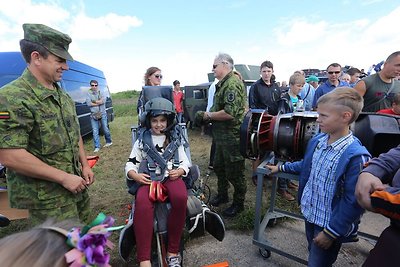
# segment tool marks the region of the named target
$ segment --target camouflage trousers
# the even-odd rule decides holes
[[[48,219],[52,218],[56,221],[61,221],[69,219],[74,219],[86,224],[90,223],[90,202],[89,195],[86,189],[82,194],[82,199],[78,202],[60,207],[48,209],[30,209],[29,212],[30,225],[34,226],[42,223]]]
[[[234,189],[233,199],[233,203],[240,205],[244,205],[245,196],[247,188],[246,180],[244,178],[244,171],[245,167],[244,160],[240,153],[239,146],[236,142],[232,142],[232,143],[228,145],[222,144],[216,140],[216,147],[214,163],[214,171],[217,176],[218,180],[218,195],[228,195],[229,182],[233,185]]]

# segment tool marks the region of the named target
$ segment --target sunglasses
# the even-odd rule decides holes
[[[218,65],[223,64],[228,64],[228,63],[224,61],[222,62],[221,62],[217,64],[213,65],[213,70],[217,68]]]
[[[333,74],[338,74],[341,72],[339,71],[328,71],[328,74],[332,75]]]
[[[153,75],[157,78],[162,79],[164,77],[161,75],[155,74],[157,75]]]
[[[95,84],[91,84],[92,87],[97,87],[99,85]]]

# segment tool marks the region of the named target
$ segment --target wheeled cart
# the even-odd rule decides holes
[[[253,244],[259,247],[260,254],[265,258],[269,258],[273,252],[302,264],[307,265],[307,260],[304,259],[289,253],[275,246],[268,239],[268,235],[267,226],[275,224],[278,218],[287,217],[299,220],[304,220],[303,216],[295,213],[280,209],[275,207],[277,184],[277,178],[284,178],[294,180],[298,180],[298,176],[296,175],[285,173],[280,173],[276,174],[272,181],[272,185],[270,193],[270,197],[269,206],[266,213],[263,218],[261,218],[262,212],[262,202],[264,182],[264,175],[270,174],[270,170],[265,166],[268,164],[274,164],[274,154],[270,153],[265,156],[261,164],[256,168],[257,178],[256,199],[255,208],[255,221],[253,239]],[[376,242],[377,237],[367,233],[359,232],[359,236],[373,242]]]

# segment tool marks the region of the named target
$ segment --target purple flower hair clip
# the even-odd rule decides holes
[[[107,239],[111,235],[111,231],[121,229],[125,226],[112,227],[115,221],[112,217],[108,216],[101,212],[90,224],[85,226],[81,229],[77,227],[72,228],[69,232],[57,227],[45,227],[51,229],[63,234],[67,237],[67,244],[73,248],[65,254],[65,258],[70,267],[89,267],[93,266],[100,267],[109,267],[110,255],[107,253],[106,248],[113,249],[113,244]]]

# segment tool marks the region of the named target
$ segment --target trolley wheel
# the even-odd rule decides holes
[[[267,249],[263,248],[259,248],[259,252],[260,254],[263,258],[268,259],[271,255],[271,251]]]
[[[267,226],[271,227],[275,227],[276,226],[278,222],[276,218],[272,218],[274,219],[270,219],[267,224]]]

